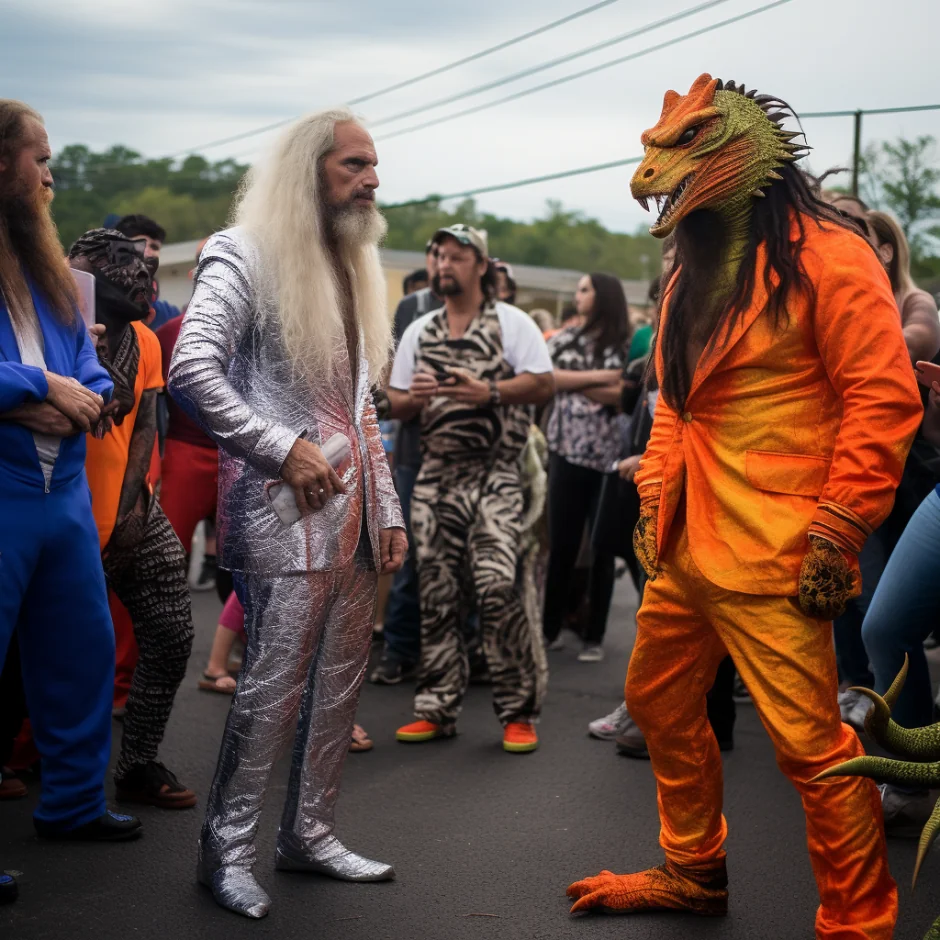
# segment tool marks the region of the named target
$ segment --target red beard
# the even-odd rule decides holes
[[[77,313],[77,291],[63,252],[50,208],[54,195],[52,189],[41,185],[29,191],[18,180],[4,186],[0,180],[0,289],[23,307],[29,300],[29,292],[23,279],[23,272],[27,273],[35,286],[47,299],[64,322],[73,322]]]

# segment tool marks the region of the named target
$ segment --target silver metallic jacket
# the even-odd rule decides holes
[[[368,363],[361,354],[354,386],[346,350],[338,351],[336,377],[329,385],[317,386],[292,376],[291,366],[273,322],[260,327],[259,300],[252,283],[257,253],[240,229],[230,229],[210,237],[200,256],[193,296],[186,312],[169,371],[168,390],[184,410],[218,443],[220,450],[217,522],[220,564],[230,570],[272,575],[336,569],[351,564],[363,527],[363,512],[378,571],[380,529],[404,526],[370,392]],[[318,445],[339,431],[352,442],[352,465],[343,477],[347,493],[334,496],[318,513],[308,513],[291,527],[283,525],[270,505],[265,487],[279,479],[280,468],[299,435]]]

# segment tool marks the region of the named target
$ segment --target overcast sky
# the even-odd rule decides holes
[[[256,159],[271,134],[205,150],[203,144],[311,110],[356,98],[469,54],[587,6],[590,0],[357,0],[156,0],[148,1],[0,0],[0,95],[27,100],[44,114],[54,148],[79,141],[97,150],[120,142],[153,157],[196,148],[211,158]],[[746,20],[520,100],[424,130],[381,141],[381,134],[508,94],[636,51],[763,5],[768,0],[728,0],[718,6],[597,53],[487,93],[374,129],[380,161],[381,199],[389,202],[468,189],[639,155],[639,134],[657,120],[666,88],[684,93],[702,70],[786,98],[798,112],[940,103],[936,0],[795,0]],[[366,120],[377,120],[615,36],[697,5],[701,0],[621,0],[515,47],[360,106]],[[600,219],[612,229],[630,231],[649,217],[629,198],[629,167],[482,196],[477,202],[488,211],[521,219],[538,217],[551,197]],[[851,118],[806,120],[814,170],[849,162],[852,142]],[[864,141],[940,132],[940,111],[865,118]]]

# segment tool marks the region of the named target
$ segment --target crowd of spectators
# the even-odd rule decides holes
[[[146,215],[127,215],[83,235],[63,256],[52,221],[48,139],[40,116],[23,104],[0,102],[0,570],[0,800],[23,797],[30,763],[42,758],[42,783],[35,829],[44,838],[110,841],[137,837],[140,820],[106,808],[105,789],[113,720],[124,721],[114,792],[121,802],[184,810],[198,798],[156,756],[193,645],[188,575],[196,527],[217,522],[222,432],[210,434],[185,393],[166,394],[174,352],[186,333],[187,313],[160,299],[158,269],[166,231]],[[436,231],[425,245],[426,266],[407,275],[392,325],[394,360],[371,380],[375,410],[393,441],[388,456],[408,541],[400,566],[378,563],[392,582],[380,624],[378,657],[368,678],[377,686],[415,682],[415,721],[396,730],[397,740],[412,743],[453,736],[469,681],[488,682],[508,753],[538,748],[537,725],[553,659],[573,653],[586,666],[605,658],[604,634],[628,625],[608,622],[617,578],[628,574],[641,598],[647,581],[629,537],[641,514],[635,479],[651,432],[659,388],[651,362],[661,306],[674,270],[674,242],[664,242],[661,276],[651,282],[649,311],[631,311],[620,279],[605,272],[585,273],[561,318],[542,308],[521,309],[525,292],[509,262],[491,257],[486,233],[463,224]],[[936,710],[925,648],[940,613],[940,581],[934,536],[940,536],[940,322],[935,301],[911,279],[909,246],[895,218],[832,190],[826,198],[870,245],[889,279],[910,359],[922,385],[924,417],[888,519],[869,537],[859,557],[863,589],[834,624],[842,719],[862,733],[871,702],[858,686],[884,694],[907,659],[909,672],[893,718],[908,729],[932,723]],[[247,645],[244,577],[236,588],[209,541],[203,584],[216,586],[222,606],[210,656],[198,684],[206,692],[235,695],[241,662],[235,647]],[[729,655],[722,662],[708,697],[708,718],[722,751],[733,749],[736,708],[749,700]],[[926,791],[881,787],[888,834],[917,835],[931,810]],[[586,730],[631,757],[648,758],[646,742],[623,701]],[[94,323],[80,312],[69,266],[96,279]],[[371,736],[355,724],[342,745],[355,752],[372,749]],[[349,362],[362,352],[347,327]],[[335,481],[311,499],[345,493]],[[197,283],[208,283],[214,273],[201,265]]]

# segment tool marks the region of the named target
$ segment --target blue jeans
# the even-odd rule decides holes
[[[386,653],[401,662],[416,663],[420,657],[420,611],[418,584],[410,519],[411,498],[419,467],[400,466],[395,469],[394,479],[407,529],[409,542],[409,550],[402,568],[396,573],[386,606],[383,631]]]
[[[893,711],[893,717],[900,725],[910,728],[921,727],[931,723],[933,716],[933,699],[927,662],[922,643],[935,627],[940,610],[940,496],[933,490],[923,501],[909,522],[888,562],[863,623],[862,637],[874,670],[876,691],[883,695],[902,667],[905,652],[909,658],[909,674]]]
[[[848,602],[844,615],[835,619],[833,626],[835,647],[840,679],[854,686],[873,687],[873,678],[869,662],[869,655],[865,648],[861,634],[862,625],[893,548],[889,530],[877,529],[867,540],[858,558],[862,581],[862,594]]]

